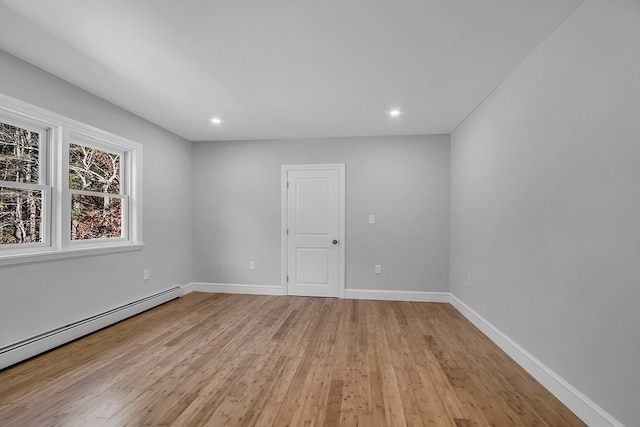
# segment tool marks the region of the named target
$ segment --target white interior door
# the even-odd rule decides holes
[[[288,295],[343,297],[344,291],[344,165],[301,165],[299,166],[283,166],[283,188],[286,201],[283,222],[285,228],[283,237],[285,261],[283,268],[285,272],[285,288]]]

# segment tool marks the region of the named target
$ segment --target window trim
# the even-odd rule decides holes
[[[72,197],[76,194],[100,197],[111,197],[121,199],[121,216],[123,220],[121,237],[80,240],[70,240],[71,230],[71,221],[63,221],[62,234],[70,238],[62,239],[63,245],[69,248],[84,248],[96,246],[117,246],[129,241],[131,236],[129,232],[132,221],[130,213],[130,195],[133,190],[133,183],[130,175],[132,167],[130,159],[130,151],[125,147],[107,142],[90,135],[71,130],[67,139],[63,143],[63,164],[62,174],[65,178],[69,176],[69,153],[71,144],[76,144],[91,148],[116,154],[120,156],[120,186],[119,193],[103,193],[95,191],[69,189],[69,182],[68,177],[63,186],[62,206],[71,206]]]
[[[0,97],[0,112],[3,118],[10,125],[37,132],[41,135],[39,143],[40,158],[38,183],[18,183],[10,181],[1,181],[3,186],[10,188],[27,189],[29,188],[42,191],[43,196],[41,214],[41,224],[40,231],[42,242],[26,243],[13,247],[6,247],[0,246],[0,265],[4,265],[1,259],[15,255],[24,256],[32,253],[36,254],[49,251],[55,239],[53,223],[54,212],[52,208],[55,204],[53,194],[52,172],[54,168],[52,148],[55,135],[59,127],[42,117],[33,117],[14,109],[4,108],[4,99]]]
[[[0,112],[19,125],[23,123],[28,128],[37,127],[47,129],[45,141],[41,141],[41,159],[43,156],[38,184],[29,185],[47,188],[43,193],[43,242],[12,248],[0,247],[0,265],[34,262],[102,254],[140,250],[144,247],[142,232],[142,210],[143,206],[142,193],[142,145],[133,141],[16,99],[0,93]],[[70,234],[71,220],[71,193],[68,182],[69,170],[68,152],[70,143],[78,143],[121,154],[121,187],[120,194],[113,195],[122,199],[123,231],[123,237],[73,241]]]

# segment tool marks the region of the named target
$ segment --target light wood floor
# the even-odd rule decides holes
[[[161,425],[182,426],[458,426],[574,426],[585,425],[448,304],[192,293],[140,315],[0,372],[0,426],[81,426],[85,427]]]

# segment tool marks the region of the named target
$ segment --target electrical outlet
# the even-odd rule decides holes
[[[375,270],[374,268],[375,274],[381,274],[381,265],[375,265]]]
[[[146,269],[144,270],[143,271],[143,280],[148,280],[149,278],[149,271],[150,270]]]
[[[249,264],[249,269],[254,270],[255,268],[255,261],[250,261]]]

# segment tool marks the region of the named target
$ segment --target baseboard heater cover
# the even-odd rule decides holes
[[[0,348],[0,370],[54,348],[113,324],[171,300],[183,296],[182,286],[175,287],[104,312],[40,334]]]

